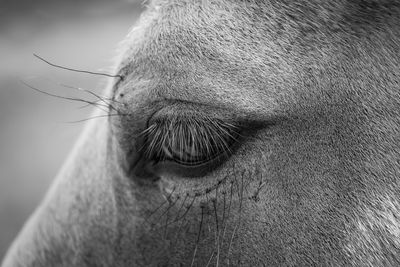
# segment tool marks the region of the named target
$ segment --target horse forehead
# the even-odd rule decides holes
[[[331,23],[338,18],[329,17],[327,13],[334,14],[335,12],[332,7],[324,11],[323,7],[316,5],[305,4],[305,6],[294,7],[284,3],[276,4],[275,2],[263,1],[256,2],[244,1],[154,1],[143,16],[139,24],[128,37],[125,42],[130,54],[124,61],[132,61],[141,62],[145,60],[157,60],[159,66],[162,60],[168,66],[187,64],[187,69],[191,67],[191,62],[199,61],[203,64],[209,61],[220,63],[228,62],[229,63],[244,66],[255,64],[257,60],[264,59],[270,55],[268,62],[276,61],[280,57],[287,57],[287,51],[281,51],[282,48],[289,48],[294,45],[302,46],[298,43],[292,45],[289,40],[295,38],[304,28],[306,24],[314,28],[314,32],[308,36],[319,34],[323,27],[323,21]]]
[[[157,24],[163,24],[162,31],[168,30],[170,26],[177,25],[181,27],[199,27],[198,32],[202,27],[206,31],[216,31],[220,34],[235,31],[250,37],[260,31],[264,33],[279,28],[282,34],[292,28],[307,28],[313,30],[324,28],[332,29],[336,26],[347,26],[353,24],[359,27],[373,23],[382,22],[398,14],[400,3],[395,0],[334,0],[330,1],[312,0],[297,0],[293,1],[287,0],[274,1],[268,0],[247,0],[243,1],[227,0],[204,0],[200,1],[186,0],[153,0],[148,12],[156,16]],[[251,28],[251,32],[246,32],[245,27]]]
[[[286,99],[293,88],[305,88],[297,93],[314,95],[319,89],[318,83],[329,89],[329,70],[322,77],[318,71],[325,68],[340,71],[335,65],[343,65],[343,55],[346,49],[361,42],[352,31],[360,31],[356,34],[376,33],[378,27],[389,25],[389,17],[393,18],[397,17],[398,4],[394,1],[357,1],[347,1],[343,0],[329,2],[321,1],[153,1],[141,20],[125,41],[125,50],[122,54],[120,69],[121,74],[128,77],[132,88],[143,85],[140,80],[150,80],[144,87],[163,88],[162,95],[174,98],[181,98],[184,93],[201,101],[208,95],[212,104],[217,102],[216,96],[230,101],[230,106],[251,106],[257,109],[268,103],[273,106],[282,99]],[[299,84],[310,79],[316,83]],[[369,27],[368,31],[359,30]],[[378,24],[371,24],[375,19]]]
[[[161,87],[168,88],[167,96],[174,97],[174,93],[181,94],[186,90],[198,89],[190,92],[200,95],[202,91],[208,91],[198,98],[204,101],[205,94],[216,96],[221,94],[221,98],[230,99],[225,93],[239,96],[231,101],[240,107],[239,99],[246,95],[247,107],[251,101],[248,92],[255,93],[253,98],[260,99],[259,103],[252,103],[253,106],[265,105],[265,101],[271,102],[272,95],[276,94],[277,87],[288,87],[287,84],[295,80],[294,67],[296,57],[288,57],[284,48],[275,39],[274,25],[267,25],[264,19],[256,17],[260,5],[246,6],[241,2],[232,2],[232,6],[215,0],[204,6],[201,1],[184,1],[180,4],[173,1],[155,1],[125,41],[125,50],[120,66],[122,75],[130,77],[134,87],[142,84],[138,80],[152,80],[146,87]],[[269,90],[265,90],[266,83]],[[257,90],[262,96],[258,95]]]
[[[290,71],[290,66],[294,66],[308,54],[307,60],[319,61],[315,54],[331,54],[332,42],[339,42],[342,34],[347,33],[351,36],[353,31],[368,27],[374,22],[388,24],[388,17],[394,18],[400,4],[390,0],[348,1],[279,1],[188,1],[162,1],[153,1],[139,23],[124,42],[127,53],[123,53],[122,66],[129,66],[124,70],[143,72],[147,66],[150,72],[157,71],[171,73],[175,70],[196,73],[206,70],[225,69],[246,69],[250,68],[260,76],[262,70],[267,69],[269,75],[275,71],[279,76]],[[375,32],[370,27],[369,32]]]
[[[164,47],[166,40],[169,45],[181,43],[181,53],[188,52],[192,55],[202,51],[203,47],[211,46],[215,50],[219,49],[231,53],[235,51],[251,51],[261,46],[270,45],[276,39],[285,40],[296,36],[305,39],[305,43],[311,41],[314,35],[322,35],[326,38],[339,32],[347,32],[351,34],[354,29],[366,28],[374,25],[379,27],[397,20],[400,7],[400,2],[393,0],[345,0],[323,1],[319,0],[275,1],[242,1],[220,0],[216,1],[170,0],[156,0],[151,2],[150,6],[143,17],[140,30],[143,34],[135,35],[127,41],[128,45],[141,43],[148,47],[147,51],[155,52],[152,48],[159,51],[166,50],[172,47]],[[202,53],[202,59],[208,56]],[[147,52],[143,48],[140,52]],[[261,53],[252,54],[256,56]]]
[[[250,52],[260,43],[259,27],[255,27],[246,17],[245,12],[239,12],[232,9],[218,9],[210,10],[211,6],[204,7],[200,5],[196,6],[192,5],[154,6],[148,10],[138,27],[135,28],[125,42],[130,51],[125,63],[139,64],[153,62],[152,68],[172,68],[176,66],[181,69],[184,64],[187,70],[192,69],[199,71],[199,66],[210,62],[214,63],[219,61],[228,62],[232,64],[239,61],[243,65],[250,61],[249,58],[255,58],[260,54]]]

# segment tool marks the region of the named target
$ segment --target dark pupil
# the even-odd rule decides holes
[[[188,165],[197,165],[208,161],[225,152],[229,152],[232,144],[235,140],[236,133],[235,131],[236,127],[220,120],[188,118],[182,118],[180,119],[154,122],[148,129],[146,155],[154,161],[172,160],[178,163]]]

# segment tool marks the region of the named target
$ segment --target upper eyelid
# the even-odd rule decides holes
[[[134,101],[130,96],[135,94],[135,99],[140,99],[140,102],[135,102],[135,110],[128,110],[128,112],[136,113],[137,109],[161,109],[169,106],[180,105],[182,110],[193,107],[203,109],[206,114],[211,111],[219,115],[224,119],[250,121],[256,118],[261,123],[273,120],[283,115],[276,114],[276,110],[268,108],[250,108],[252,104],[245,105],[222,101],[215,95],[216,102],[210,100],[210,96],[202,98],[201,95],[191,94],[183,94],[187,90],[182,88],[182,94],[180,94],[180,88],[173,86],[167,82],[146,74],[140,74],[138,70],[132,69],[132,64],[127,64],[118,69],[117,73],[123,77],[114,86],[112,91],[114,98],[119,98],[120,93],[122,93],[121,98],[127,99],[124,101]],[[139,92],[133,92],[137,89],[140,89]]]
[[[229,150],[227,138],[236,141],[238,140],[234,137],[237,127],[230,123],[225,123],[219,120],[191,118],[180,118],[176,120],[166,119],[160,119],[150,125],[144,132],[146,145],[144,144],[145,149],[144,154],[149,157],[153,156],[159,156],[165,145],[169,146],[170,149],[174,149],[178,146],[183,146],[187,145],[186,140],[178,140],[181,139],[189,138],[196,141],[199,140],[199,143],[194,143],[191,145],[197,145],[197,149],[199,149],[199,153],[217,153],[217,152]],[[176,127],[180,127],[181,132],[177,133],[171,132],[177,130],[172,127]],[[208,155],[205,155],[212,158],[212,154]],[[213,147],[208,143],[212,143]]]

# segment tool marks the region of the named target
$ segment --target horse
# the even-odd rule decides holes
[[[116,76],[106,88],[108,118],[89,122],[46,196],[9,249],[2,266],[340,266],[400,266],[400,15],[400,2],[393,0],[242,0],[152,0],[123,43],[115,69]]]

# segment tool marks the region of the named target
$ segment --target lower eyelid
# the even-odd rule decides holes
[[[148,168],[152,173],[159,177],[166,175],[170,175],[189,178],[193,178],[202,177],[214,170],[231,156],[226,153],[220,155],[212,161],[205,162],[205,163],[193,166],[183,165],[173,161],[153,162]]]

